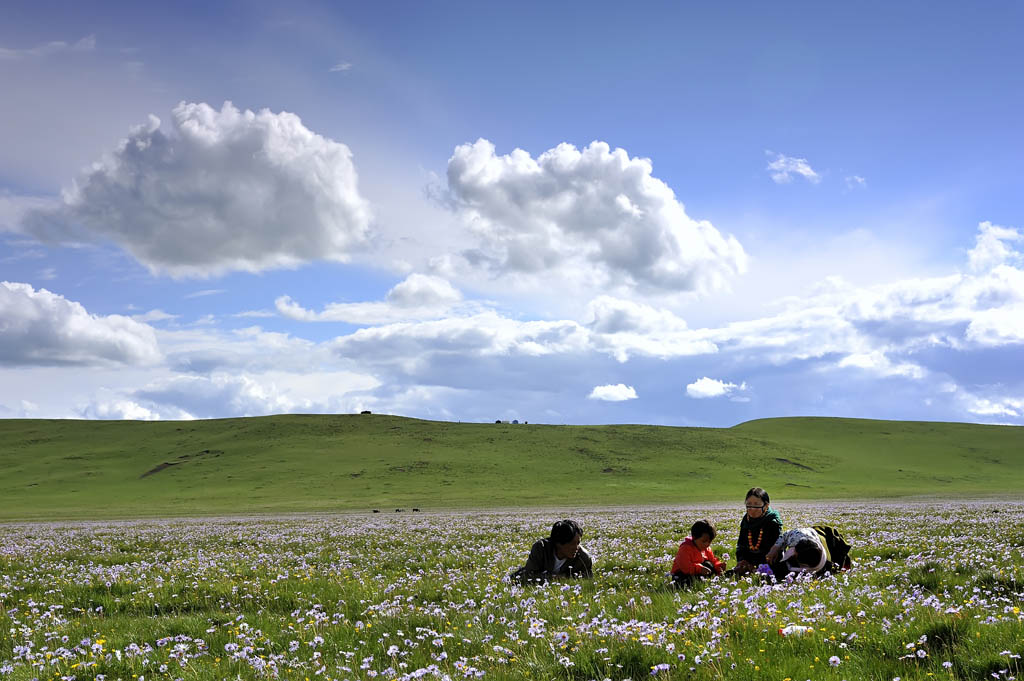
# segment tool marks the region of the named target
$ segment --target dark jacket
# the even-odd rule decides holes
[[[522,584],[534,582],[545,582],[557,576],[591,578],[593,574],[592,559],[585,549],[580,546],[575,557],[565,561],[558,571],[554,571],[555,561],[555,543],[547,538],[536,541],[533,545],[525,565],[512,573],[509,578]]]
[[[737,542],[736,561],[746,561],[756,566],[766,562],[766,555],[778,539],[784,526],[779,515],[774,509],[769,508],[764,515],[756,521],[751,521],[745,514],[741,522],[740,534]]]

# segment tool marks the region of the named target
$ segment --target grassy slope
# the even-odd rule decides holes
[[[813,418],[759,420],[724,429],[641,426],[573,426],[458,424],[377,415],[287,416],[183,422],[152,422],[0,420],[0,518],[48,518],[349,510],[540,505],[547,506],[678,503],[735,499],[754,483],[765,487],[777,498],[855,498],[916,495],[1017,495],[1024,484],[1024,429],[1012,427]],[[139,477],[164,463],[174,464],[145,477]]]

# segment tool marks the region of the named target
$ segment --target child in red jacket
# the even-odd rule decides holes
[[[678,585],[685,585],[691,583],[696,579],[714,575],[721,575],[725,568],[725,563],[716,558],[710,546],[717,533],[713,525],[708,520],[699,520],[691,526],[690,534],[680,545],[671,570],[674,582]]]

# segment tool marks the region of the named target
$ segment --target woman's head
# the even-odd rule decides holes
[[[579,547],[582,536],[582,530],[574,520],[567,520],[556,521],[552,527],[550,535],[550,539],[555,545],[556,556],[561,559],[567,559],[575,556]]]
[[[759,518],[767,511],[770,501],[768,493],[763,489],[759,487],[753,487],[747,493],[745,500],[746,513],[749,518]]]

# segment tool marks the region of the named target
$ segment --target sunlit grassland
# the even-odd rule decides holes
[[[933,498],[1016,495],[1024,485],[1024,429],[1017,427],[821,418],[760,420],[725,429],[630,425],[580,426],[449,423],[378,415],[291,415],[187,422],[137,422],[0,420],[0,519],[130,518],[222,514],[421,509],[494,508],[545,505],[595,506],[708,502],[734,498],[755,483],[789,499],[892,498],[921,495]]]
[[[741,510],[731,507],[575,513],[585,528],[584,544],[595,557],[596,579],[523,588],[509,583],[505,575],[523,561],[533,539],[546,533],[553,517],[535,512],[357,515],[57,524],[0,525],[0,679],[218,679],[366,679],[373,678],[610,679],[675,678],[712,679],[974,679],[1019,677],[1024,646],[1021,579],[1024,574],[1024,504],[964,502],[943,504],[779,504],[787,528],[820,520],[839,526],[854,545],[855,570],[836,576],[775,586],[749,580],[714,579],[686,592],[668,589],[666,575],[677,545],[694,519],[706,515],[719,526],[716,553],[731,552]],[[801,638],[782,638],[777,629],[788,624],[805,624],[815,629]]]

